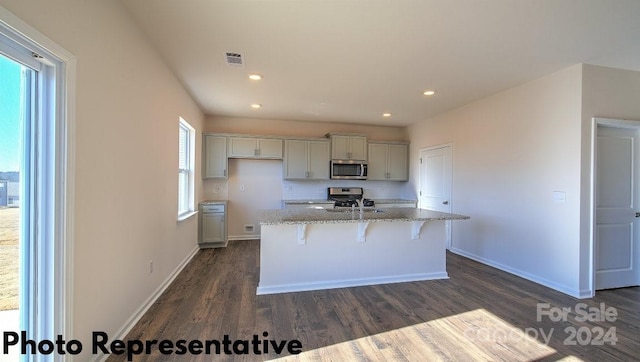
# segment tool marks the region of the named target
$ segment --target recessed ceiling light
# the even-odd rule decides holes
[[[422,93],[426,96],[431,96],[435,94],[435,91],[433,90],[426,90]]]
[[[388,117],[386,118],[391,117],[391,113],[383,113],[382,116],[384,117]]]
[[[262,75],[258,74],[250,74],[249,77],[251,80],[260,80],[262,79]]]
[[[255,109],[259,109],[263,106],[260,104],[251,104],[251,108]]]

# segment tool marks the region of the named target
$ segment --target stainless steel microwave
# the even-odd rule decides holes
[[[367,166],[366,161],[350,160],[330,160],[330,179],[342,179],[367,180]]]

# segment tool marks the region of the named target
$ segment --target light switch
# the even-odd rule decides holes
[[[560,203],[564,203],[566,200],[566,192],[560,191],[553,191],[553,200],[556,202]]]

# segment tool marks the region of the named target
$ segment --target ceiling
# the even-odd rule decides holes
[[[290,120],[324,121],[404,126],[425,119],[580,62],[640,71],[640,0],[300,0],[121,0],[155,47],[207,115]],[[227,65],[225,52],[241,53],[244,67]],[[247,77],[251,73],[260,73],[264,79],[255,82]],[[429,97],[422,95],[428,88],[437,93]],[[255,103],[263,105],[259,110],[250,108]],[[392,117],[382,117],[387,111]]]

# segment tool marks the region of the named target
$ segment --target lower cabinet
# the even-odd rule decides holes
[[[200,205],[199,216],[199,244],[201,248],[226,247],[227,245],[227,230],[226,205],[222,204],[209,204],[203,203]]]

